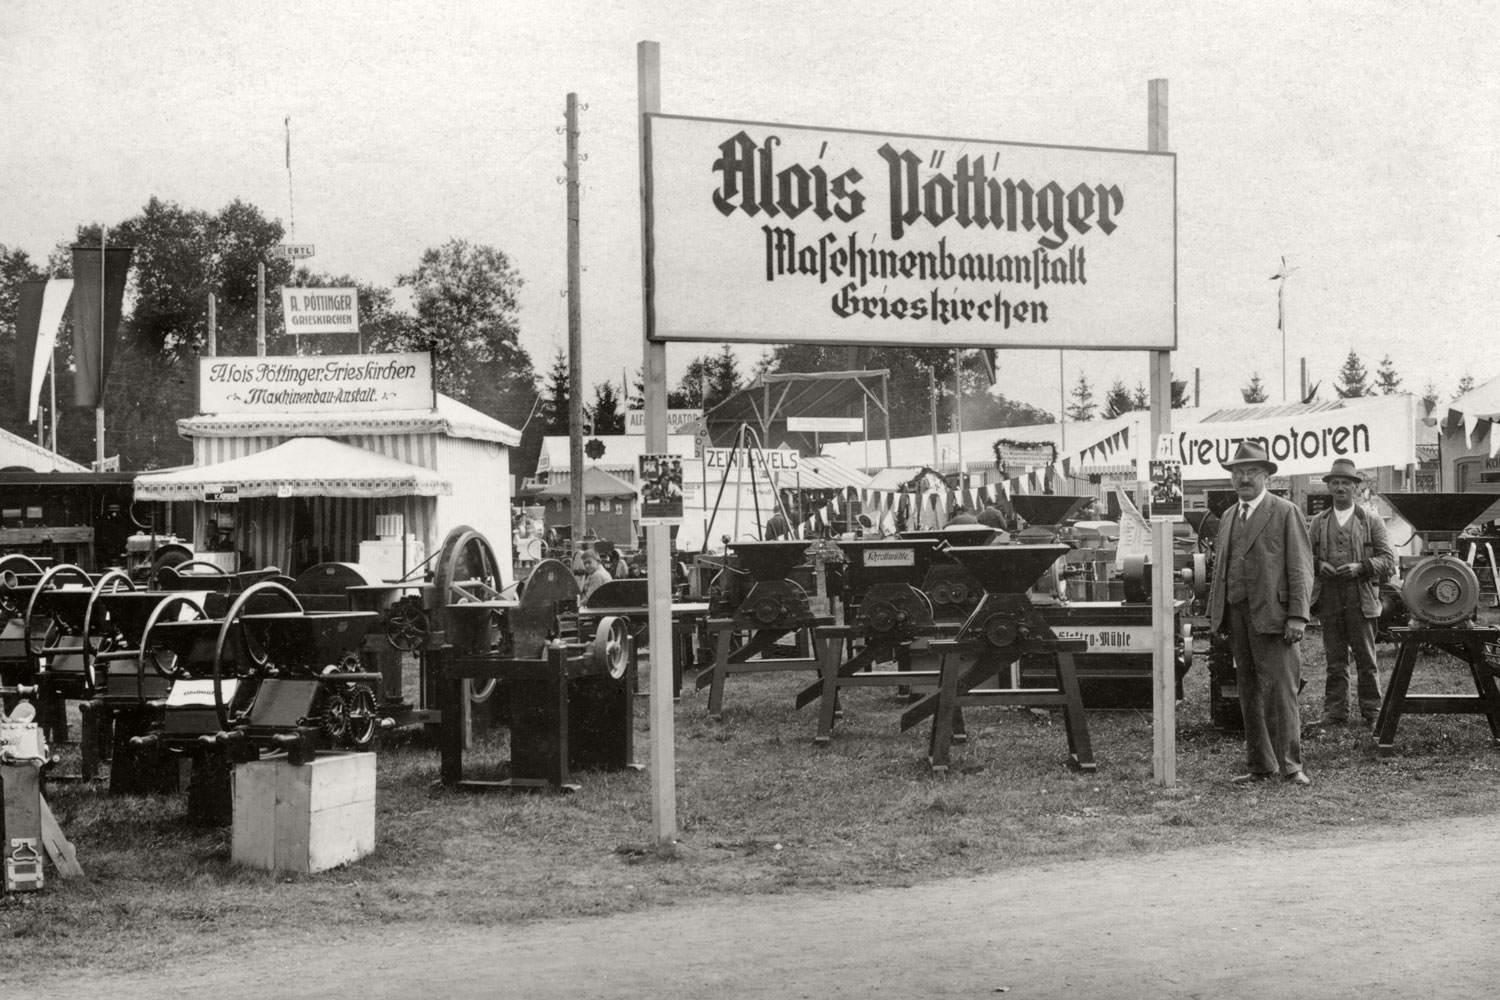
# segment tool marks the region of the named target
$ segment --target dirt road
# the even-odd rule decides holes
[[[87,996],[280,1000],[317,997],[568,1000],[587,998],[942,998],[946,997],[1083,998],[1458,998],[1495,996],[1500,965],[1500,822],[1491,816],[1340,836],[1330,843],[1194,850],[1130,860],[1082,861],[902,889],[724,901],[593,920],[568,920],[510,929],[399,928],[337,942],[320,941],[315,932],[290,932],[283,948],[226,953],[209,968],[200,963],[129,976],[63,974],[25,993],[29,1000],[72,1000]]]

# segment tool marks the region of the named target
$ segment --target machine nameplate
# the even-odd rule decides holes
[[[913,548],[892,548],[890,549],[867,549],[864,553],[864,566],[915,566],[915,556]]]
[[[1148,625],[1099,625],[1095,626],[1053,625],[1053,631],[1061,640],[1082,640],[1087,642],[1089,653],[1147,653],[1151,652],[1152,628]]]

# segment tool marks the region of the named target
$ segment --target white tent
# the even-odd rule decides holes
[[[218,493],[231,486],[239,497],[354,497],[435,496],[452,494],[452,484],[436,472],[364,449],[322,437],[299,437],[250,455],[213,464],[139,475],[134,482],[137,499],[166,501],[205,500],[205,493]]]

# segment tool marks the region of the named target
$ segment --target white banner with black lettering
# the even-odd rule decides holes
[[[1403,468],[1416,462],[1415,397],[1403,394],[1346,400],[1342,408],[1283,415],[1263,420],[1190,424],[1172,433],[1172,452],[1181,462],[1182,480],[1225,479],[1229,474],[1222,464],[1231,458],[1242,440],[1260,443],[1278,467],[1277,476],[1324,474],[1336,458],[1349,458],[1365,472],[1384,466]]]

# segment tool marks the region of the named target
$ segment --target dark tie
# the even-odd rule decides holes
[[[1242,525],[1246,523],[1250,514],[1250,507],[1248,503],[1242,502],[1240,506],[1240,515],[1239,524]]]

